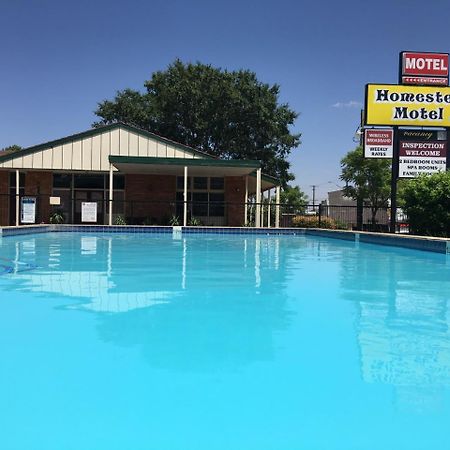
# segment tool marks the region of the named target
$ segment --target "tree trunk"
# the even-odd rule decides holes
[[[357,230],[361,231],[363,227],[363,199],[359,198],[357,200]]]

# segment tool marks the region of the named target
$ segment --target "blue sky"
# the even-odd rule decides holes
[[[415,0],[349,1],[247,1],[129,0],[125,2],[87,0],[67,1],[0,0],[0,148],[15,143],[28,146],[88,129],[95,118],[93,112],[98,101],[113,97],[116,91],[128,87],[140,89],[153,71],[165,69],[177,56],[184,61],[198,61],[231,70],[245,68],[255,71],[262,82],[281,84],[281,100],[300,113],[294,131],[302,133],[302,143],[290,156],[297,183],[311,196],[311,184],[317,184],[319,199],[339,183],[340,159],[355,146],[353,140],[363,102],[364,86],[367,82],[393,83],[397,81],[398,55],[401,50],[450,51],[449,0],[434,0],[427,3]]]

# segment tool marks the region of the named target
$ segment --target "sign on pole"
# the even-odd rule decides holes
[[[444,130],[419,130],[407,129],[403,129],[399,131],[399,139],[402,141],[418,141],[422,142],[431,141],[447,141],[447,132]]]
[[[414,141],[400,141],[399,150],[399,178],[413,178],[423,174],[430,174],[440,172],[444,172],[446,169],[447,141],[430,141],[426,142]]]
[[[399,82],[403,84],[426,85],[448,85],[449,73],[449,53],[441,53],[417,52],[405,51],[400,54],[401,63],[400,66],[401,71]]]
[[[97,203],[95,202],[82,202],[81,207],[81,222],[87,222],[96,223],[97,221]]]
[[[367,158],[392,158],[393,154],[393,129],[364,129],[364,156]]]
[[[36,197],[23,197],[21,200],[21,223],[28,224],[34,224],[36,216]]]
[[[403,126],[422,127],[426,126],[433,127],[450,127],[450,87],[413,86],[382,84],[368,84],[366,87],[366,110],[365,124],[377,126]]]
[[[392,127],[393,133],[391,187],[391,206],[390,233],[396,233],[397,178],[411,178],[424,174],[430,174],[447,170],[447,132],[439,129],[450,128],[449,53],[414,52],[406,51],[400,53],[399,84],[366,84],[364,126]],[[365,157],[377,157],[376,153],[371,155],[367,140],[371,136],[365,132]],[[401,129],[401,127],[411,127],[415,130]],[[427,126],[433,131],[426,130]]]

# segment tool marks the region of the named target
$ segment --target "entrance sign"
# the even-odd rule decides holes
[[[393,129],[364,129],[364,158],[392,158],[393,154]]]
[[[34,224],[36,216],[36,197],[23,197],[21,200],[21,223],[28,224]]]
[[[91,222],[96,223],[97,221],[97,203],[95,202],[82,202],[81,207],[81,222]]]
[[[400,141],[399,152],[399,178],[413,178],[423,174],[430,174],[440,172],[444,172],[446,169],[447,141],[430,141],[426,142],[414,141]]]
[[[450,127],[450,87],[409,86],[382,84],[368,84],[366,87],[365,125],[411,126],[420,127],[426,126],[435,127]]]
[[[448,85],[448,78],[430,77],[405,76],[402,76],[401,82],[402,84],[417,85],[437,85],[444,86]]]

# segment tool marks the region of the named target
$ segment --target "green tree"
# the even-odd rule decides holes
[[[364,157],[363,150],[361,146],[349,152],[341,161],[341,174],[340,179],[347,183],[343,191],[346,196],[354,199],[361,205],[369,206],[371,210],[371,221],[373,225],[376,223],[376,215],[379,209],[388,206],[388,201],[390,197],[391,161],[384,159],[370,159]]]
[[[283,207],[283,210],[298,214],[302,214],[305,212],[305,208],[308,202],[308,196],[301,190],[299,186],[288,186],[280,193],[280,203]]]
[[[439,236],[450,237],[450,172],[442,172],[430,175],[423,175],[409,181],[403,188],[403,207],[408,217],[410,229],[415,234]]]
[[[1,149],[0,148],[0,152],[6,151],[8,152],[12,152],[22,150],[22,147],[16,144],[14,144],[9,146],[8,146]]]
[[[151,79],[145,82],[146,91],[142,93],[129,89],[118,92],[114,99],[100,102],[95,113],[102,119],[92,125],[99,126],[120,121],[142,128],[225,159],[253,159],[261,161],[264,172],[279,179],[284,186],[293,178],[287,158],[292,150],[300,144],[300,134],[293,134],[290,130],[298,115],[285,104],[279,104],[279,86],[266,84],[259,81],[254,73],[248,70],[228,71],[199,63],[193,64],[185,64],[178,59],[165,70],[153,73]]]

